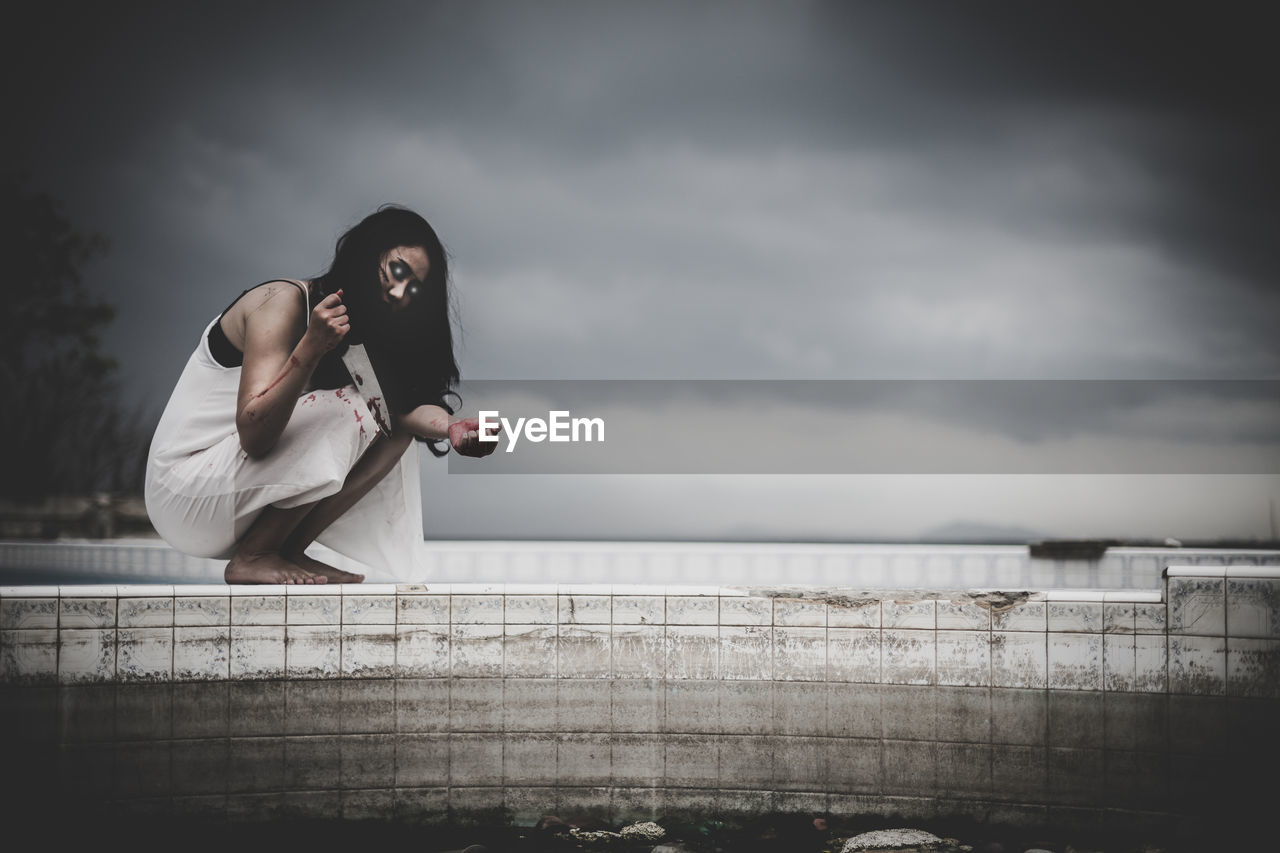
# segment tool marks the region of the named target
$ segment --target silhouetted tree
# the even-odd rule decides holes
[[[1,182],[4,301],[0,313],[0,381],[7,399],[0,423],[0,438],[8,456],[0,480],[0,497],[34,501],[53,495],[84,495],[101,491],[136,493],[140,487],[150,423],[141,411],[125,411],[120,404],[115,362],[100,350],[100,332],[114,319],[114,307],[89,293],[82,283],[82,269],[108,248],[102,235],[77,232],[51,196],[27,188],[25,177],[8,175]]]

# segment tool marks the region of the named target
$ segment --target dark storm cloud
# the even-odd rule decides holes
[[[1199,4],[502,2],[23,4],[26,26],[6,29],[5,100],[17,118],[4,141],[6,166],[31,169],[34,183],[65,199],[73,219],[112,238],[112,253],[89,271],[88,282],[122,308],[108,339],[130,386],[160,405],[203,326],[243,288],[272,275],[310,276],[324,268],[338,233],[382,201],[404,201],[428,214],[454,253],[464,378],[1251,378],[1280,376],[1274,319],[1280,312],[1273,230],[1278,210],[1276,83],[1259,8]],[[837,525],[838,488],[801,498],[787,517]],[[988,489],[989,504],[1029,527],[1034,500],[1006,501]],[[991,435],[1010,428],[959,402],[953,412]],[[1119,423],[1127,435],[1169,427],[1159,418]],[[1240,509],[1224,492],[1214,499],[1215,523]],[[618,490],[580,503],[584,513],[623,499]],[[945,501],[920,512],[945,522]],[[731,500],[717,523],[735,524]],[[862,509],[879,506],[873,488]]]
[[[1139,211],[1116,208],[1100,220],[1072,219],[1071,228],[1116,229],[1158,241],[1165,250],[1193,258],[1209,269],[1227,269],[1261,287],[1274,287],[1279,259],[1271,233],[1280,202],[1280,173],[1271,156],[1280,141],[1280,115],[1274,107],[1280,92],[1271,36],[1256,5],[1232,3],[1210,9],[1202,3],[999,3],[929,4],[927,15],[907,14],[898,6],[831,2],[820,6],[834,42],[848,39],[876,57],[872,63],[850,52],[850,69],[892,67],[878,114],[893,136],[927,145],[966,137],[999,148],[1001,135],[1023,123],[1063,121],[1110,124],[1107,133],[1075,142],[1111,148],[1111,154],[1157,179],[1164,193],[1161,203]]]

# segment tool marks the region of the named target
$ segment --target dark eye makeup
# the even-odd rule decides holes
[[[389,263],[388,267],[393,277],[398,281],[402,281],[410,277],[411,271],[407,264],[398,260],[393,260]]]

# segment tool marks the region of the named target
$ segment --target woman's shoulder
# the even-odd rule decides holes
[[[228,312],[239,309],[238,313],[243,317],[256,314],[266,313],[274,316],[287,315],[305,316],[309,306],[309,302],[305,282],[289,279],[273,279],[261,283],[245,291]]]

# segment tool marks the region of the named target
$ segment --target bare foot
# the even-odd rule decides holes
[[[361,574],[351,573],[336,568],[302,553],[292,553],[287,555],[286,559],[305,571],[324,578],[330,582],[339,583],[361,583],[365,577]]]
[[[227,584],[323,584],[328,582],[327,577],[309,571],[275,553],[261,554],[234,554],[224,572],[224,578]]]

